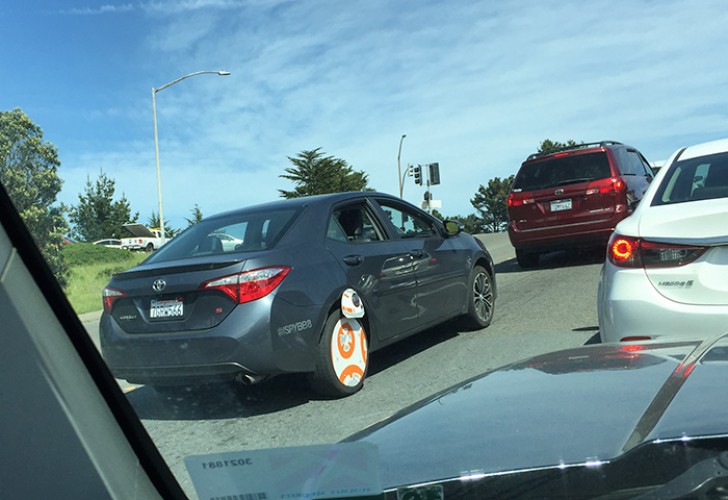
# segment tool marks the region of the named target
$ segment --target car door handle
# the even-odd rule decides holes
[[[343,256],[343,260],[347,265],[354,266],[361,264],[364,260],[364,258],[360,255],[348,255],[344,257]]]

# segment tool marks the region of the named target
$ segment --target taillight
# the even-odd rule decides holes
[[[630,237],[622,236],[614,233],[609,241],[607,255],[610,262],[620,267],[641,267],[645,268],[666,267],[678,267],[691,263],[706,251],[707,247],[668,244],[652,242]]]
[[[516,207],[533,203],[535,203],[535,199],[527,193],[509,193],[507,200],[507,207]]]
[[[112,310],[114,302],[117,300],[127,295],[122,291],[110,288],[105,288],[102,293],[103,309],[105,313],[110,314]]]
[[[285,266],[256,269],[237,274],[225,276],[204,282],[200,287],[201,289],[222,291],[237,303],[240,304],[253,301],[264,297],[270,293],[280,284],[292,268]]]
[[[618,193],[626,190],[626,185],[622,178],[616,177],[604,179],[597,181],[591,182],[588,187],[586,193],[587,195],[599,193],[600,194],[606,194],[614,192]]]

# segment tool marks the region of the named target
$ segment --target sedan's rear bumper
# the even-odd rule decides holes
[[[601,342],[618,342],[628,337],[671,338],[706,338],[728,332],[728,306],[684,304],[670,300],[658,292],[650,282],[643,269],[630,269],[618,268],[607,261],[604,266],[598,288],[598,313]]]
[[[312,313],[311,309],[286,305],[285,310],[271,305],[271,297],[261,300],[237,306],[221,324],[205,330],[151,333],[126,333],[115,318],[107,314],[103,314],[100,321],[100,341],[102,354],[115,377],[139,384],[165,384],[203,382],[210,379],[228,379],[244,376],[259,378],[289,372],[313,371],[319,330],[315,321],[307,322],[310,328],[282,335],[276,325],[289,315],[300,317]],[[271,308],[280,314],[271,313]]]

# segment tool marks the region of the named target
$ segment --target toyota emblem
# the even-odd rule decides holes
[[[556,189],[554,192],[555,195],[560,195],[564,193],[564,190],[562,189]]]
[[[158,279],[154,281],[152,285],[152,289],[157,292],[161,292],[165,289],[167,285],[165,281],[161,279]]]

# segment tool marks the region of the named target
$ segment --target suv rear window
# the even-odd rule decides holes
[[[608,159],[604,151],[574,155],[557,156],[538,161],[523,164],[513,185],[513,192],[533,191],[571,184],[592,181],[611,177],[611,171]]]

